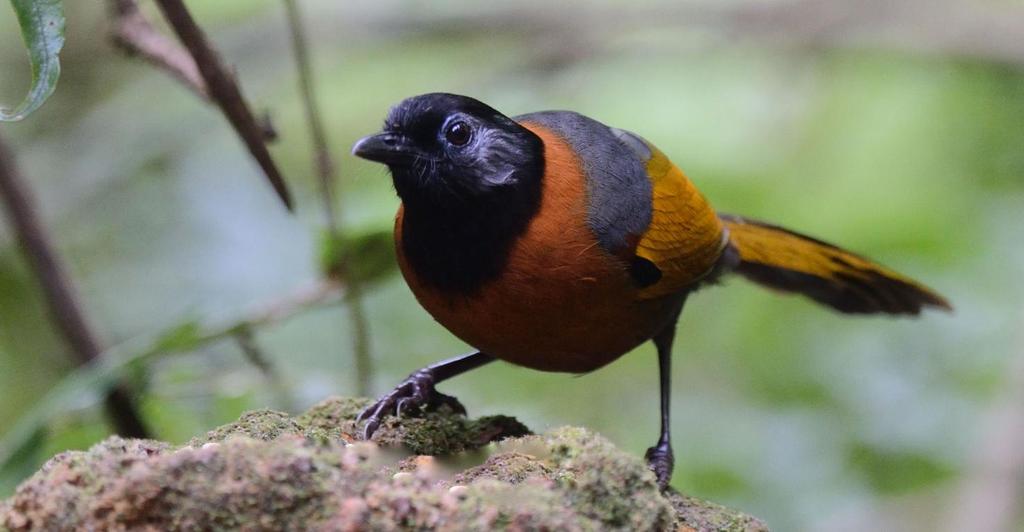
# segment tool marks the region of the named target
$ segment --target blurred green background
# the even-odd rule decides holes
[[[961,511],[969,479],[979,479],[978,450],[991,443],[993,412],[1007,406],[1024,351],[1024,67],[1024,3],[1018,1],[880,2],[548,2],[512,3],[305,0],[320,102],[342,176],[338,204],[348,237],[388,232],[398,203],[385,170],[347,154],[354,139],[377,130],[389,106],[409,95],[440,90],[474,95],[510,115],[548,108],[572,109],[647,137],[677,162],[721,211],[770,220],[847,246],[924,281],[951,298],[955,314],[929,313],[918,319],[844,318],[798,298],[777,296],[736,279],[692,297],[680,325],[674,364],[675,487],[756,514],[778,530],[933,530]],[[282,7],[278,0],[189,2],[227,60],[235,65],[244,90],[257,109],[268,111],[281,137],[271,148],[299,199],[297,216],[286,214],[220,114],[153,68],[115,52],[106,40],[107,13],[101,2],[66,1],[68,28],[61,83],[47,106],[23,122],[4,125],[98,331],[122,355],[138,355],[152,338],[188,334],[187,324],[228,324],[318,281],[318,246],[323,220]],[[179,442],[257,407],[299,410],[329,395],[355,393],[350,319],[343,305],[327,305],[257,331],[254,338],[275,369],[268,378],[230,338],[128,366],[148,421],[161,439]],[[7,227],[0,224],[0,442],[17,424],[47,427],[0,470],[0,498],[56,451],[88,447],[109,433],[92,383],[72,373],[73,359],[49,322],[38,288]],[[587,425],[638,455],[657,437],[657,377],[654,350],[646,346],[601,370],[579,378],[495,364],[442,385],[477,414],[514,414],[535,430],[566,424]],[[468,350],[418,307],[400,277],[391,269],[366,289],[374,369],[369,389],[381,394],[416,367]],[[0,6],[0,102],[15,103],[28,85],[28,67],[12,11]],[[59,384],[65,392],[54,408],[38,413]]]

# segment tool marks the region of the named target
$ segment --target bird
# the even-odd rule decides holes
[[[689,294],[734,274],[777,291],[799,294],[844,314],[916,315],[928,307],[951,310],[949,302],[930,288],[865,257],[813,237],[763,221],[717,212],[681,169],[644,137],[571,111],[543,111],[509,117],[475,98],[450,93],[428,93],[404,99],[389,110],[381,132],[356,141],[352,154],[387,166],[400,202],[393,227],[398,267],[416,299],[435,320],[475,350],[419,369],[359,414],[363,438],[370,439],[386,417],[446,406],[465,415],[460,401],[435,389],[438,383],[497,360],[537,370],[581,374],[601,368],[649,340],[657,351],[660,399],[660,433],[644,456],[661,489],[669,485],[674,464],[670,425],[671,357],[678,319]]]

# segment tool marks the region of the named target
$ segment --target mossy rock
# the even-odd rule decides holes
[[[357,441],[355,417],[367,400],[332,398],[295,417],[272,411],[252,412],[181,447],[151,441],[110,438],[88,450],[60,453],[17,489],[16,495],[0,504],[0,530],[87,529],[398,530],[767,530],[761,521],[716,505],[674,493],[659,493],[653,476],[638,457],[622,452],[605,439],[584,429],[567,427],[534,436],[516,419],[500,416],[470,420],[446,410],[415,417],[389,418],[370,442]]]

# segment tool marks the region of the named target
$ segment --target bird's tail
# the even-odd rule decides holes
[[[923,307],[931,306],[951,310],[950,304],[941,296],[922,284],[865,258],[830,244],[771,224],[730,215],[719,215],[729,232],[730,243],[739,255],[739,262],[734,271],[753,281],[771,288],[805,295],[820,303],[846,313],[863,313],[918,314]]]

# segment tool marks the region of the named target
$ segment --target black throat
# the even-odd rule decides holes
[[[466,295],[476,292],[486,283],[500,276],[506,266],[510,250],[517,238],[523,234],[539,207],[541,198],[543,163],[538,161],[537,167],[523,174],[516,185],[495,190],[467,201],[449,201],[439,204],[437,198],[427,198],[416,195],[403,198],[402,250],[410,266],[422,282],[448,293]]]

